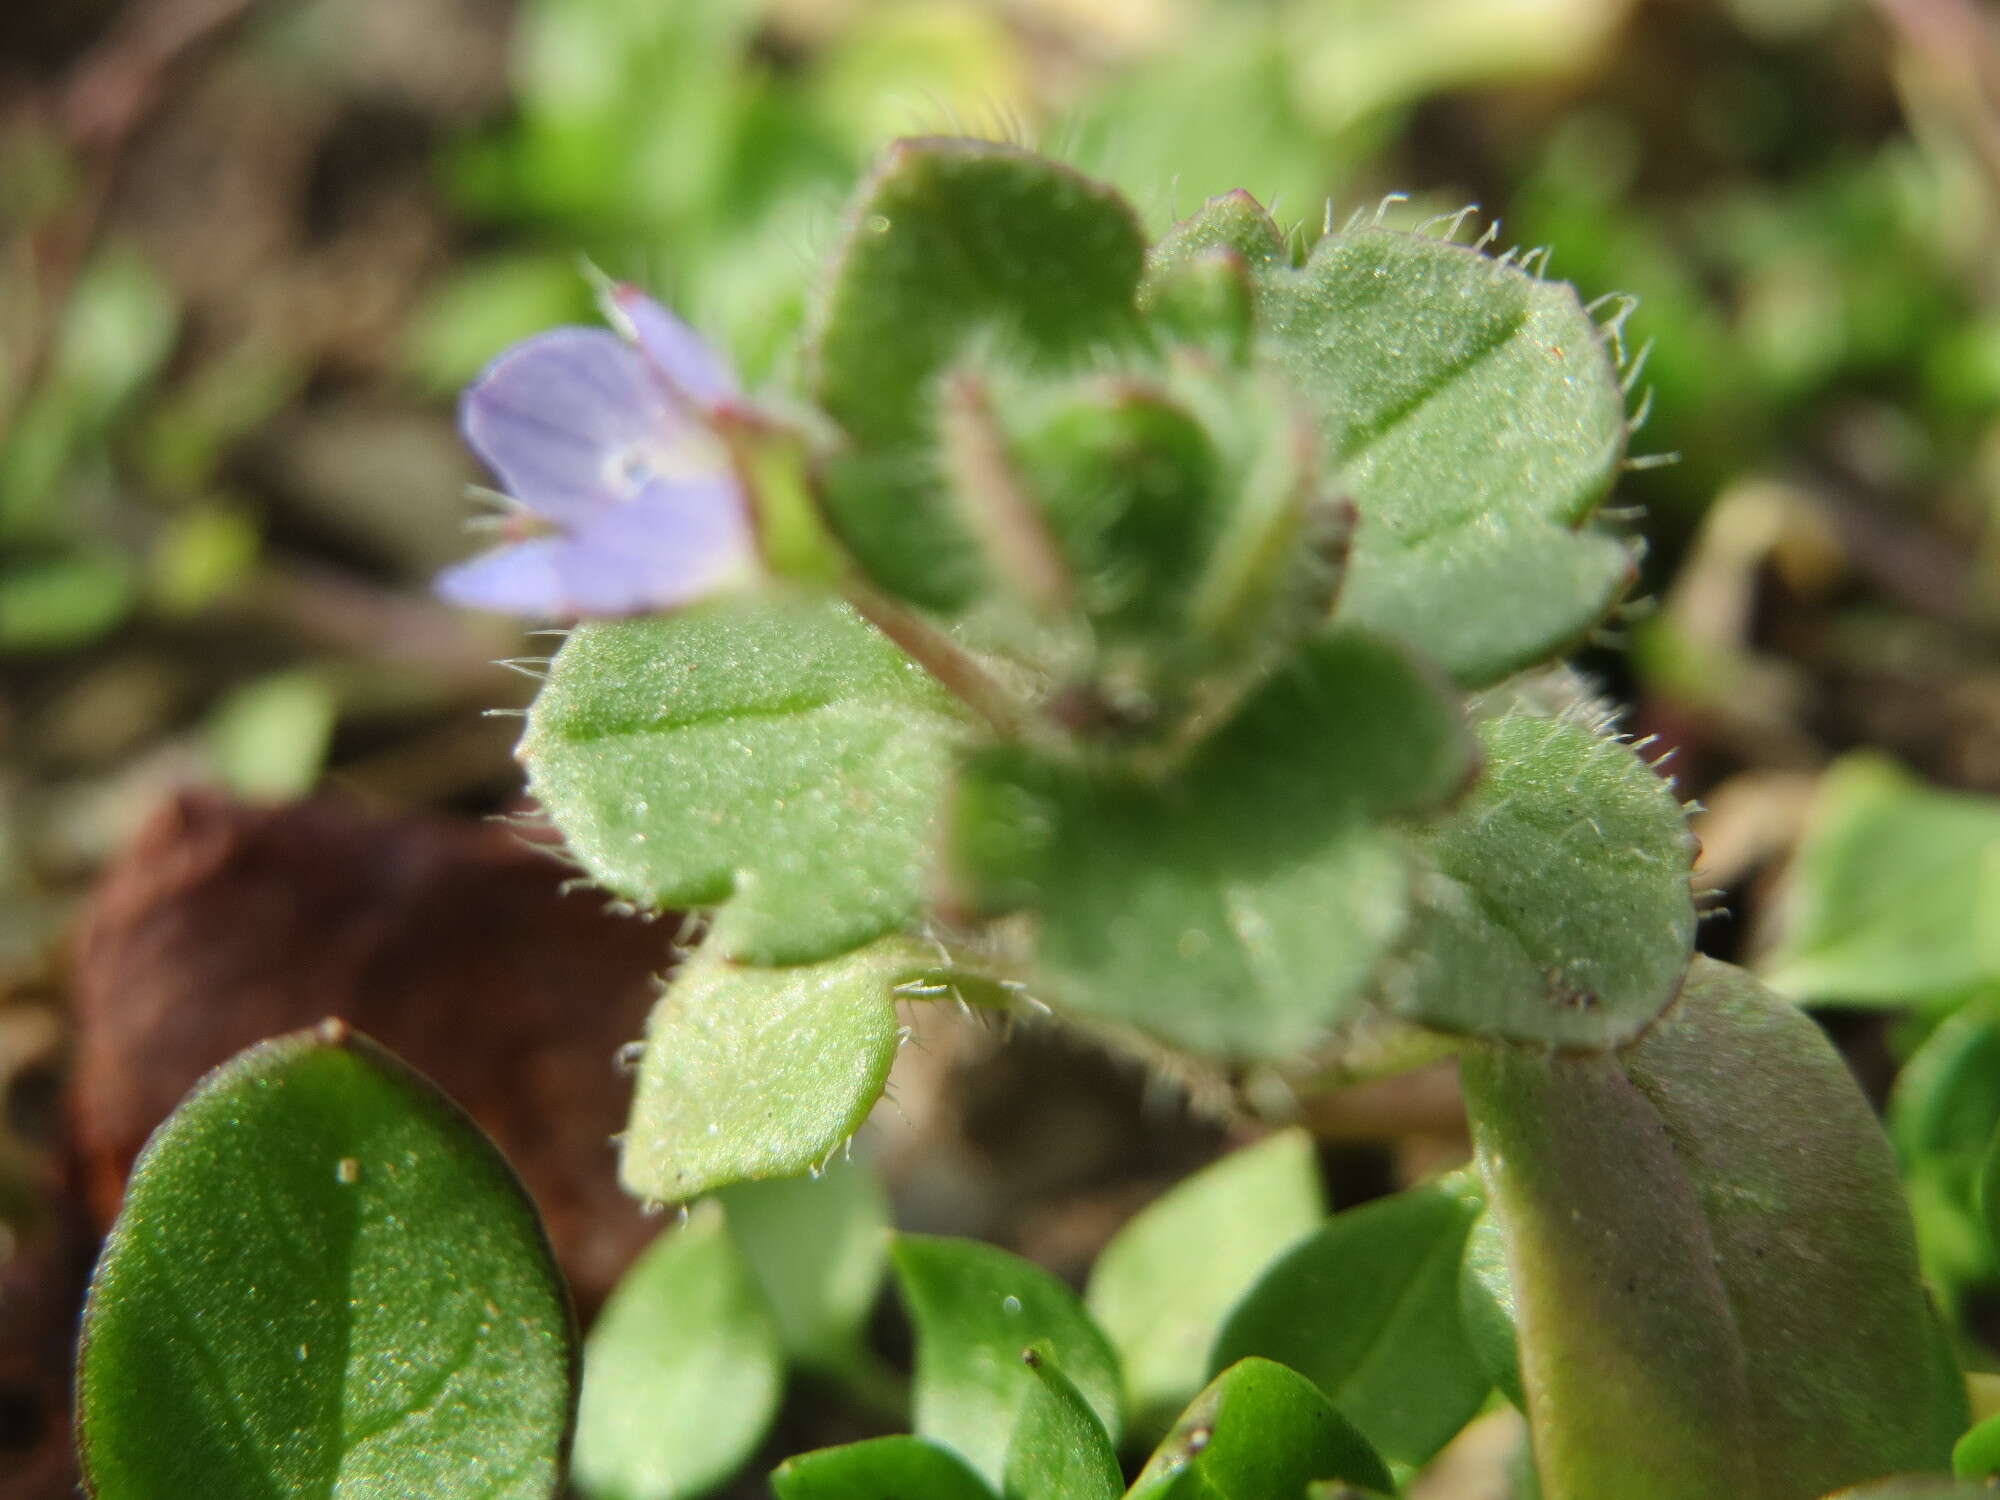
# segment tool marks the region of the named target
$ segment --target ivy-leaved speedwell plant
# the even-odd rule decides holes
[[[639,1198],[699,1205],[633,1272],[587,1344],[571,1480],[602,1500],[666,1500],[720,1484],[760,1440],[789,1367],[883,1389],[861,1337],[884,1236],[873,1190],[770,1183],[824,1167],[881,1094],[900,1034],[896,1005],[945,994],[1004,1009],[1031,1000],[1098,1037],[1264,1096],[1459,1054],[1479,1169],[1327,1218],[1289,1136],[1190,1182],[1113,1242],[1087,1298],[989,1247],[901,1236],[889,1255],[918,1337],[911,1435],[800,1456],[772,1477],[783,1500],[920,1495],[1060,1500],[1390,1492],[1501,1391],[1525,1410],[1547,1500],[1803,1500],[1897,1473],[1942,1471],[1968,1419],[1963,1383],[1926,1298],[1887,1143],[1819,1031],[1741,972],[1693,957],[1692,842],[1681,803],[1559,663],[1616,609],[1633,576],[1632,544],[1599,522],[1630,432],[1619,333],[1524,258],[1362,219],[1303,248],[1243,193],[1216,199],[1153,246],[1115,192],[1023,149],[933,138],[896,144],[857,195],[787,388],[746,394],[719,353],[633,288],[606,290],[607,329],[558,329],[503,353],[464,397],[464,430],[507,494],[506,543],[440,580],[461,603],[582,623],[555,654],[520,747],[532,791],[589,875],[635,907],[703,912],[706,932],[649,1021],[621,1174]],[[151,1146],[94,1287],[81,1378],[85,1466],[102,1496],[294,1494],[547,1495],[568,1442],[569,1322],[537,1231],[491,1151],[422,1086],[353,1038],[268,1043],[200,1089]],[[286,1252],[253,1224],[297,1210],[313,1248]],[[485,1257],[451,1263],[472,1219]],[[136,1392],[164,1350],[177,1377]]]

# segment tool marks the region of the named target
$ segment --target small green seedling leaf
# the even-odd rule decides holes
[[[1093,1266],[1085,1304],[1120,1356],[1133,1425],[1142,1433],[1159,1433],[1204,1382],[1208,1352],[1224,1317],[1268,1263],[1324,1220],[1325,1210],[1311,1138],[1303,1130],[1289,1130],[1234,1153],[1183,1182],[1138,1214],[1110,1241]]]
[[[1117,1500],[1124,1490],[1122,1473],[1109,1437],[1081,1394],[1056,1365],[1049,1344],[1034,1345],[1020,1356],[1036,1383],[1022,1407],[1009,1440],[1003,1471],[1003,1500]]]
[[[533,795],[564,832],[570,849],[600,884],[647,909],[727,905],[714,936],[730,959],[757,964],[801,963],[831,956],[912,924],[920,908],[932,823],[942,800],[959,721],[943,691],[900,651],[843,605],[819,598],[767,595],[718,601],[668,617],[580,627],[557,654],[520,747]]]
[[[1995,1416],[1975,1425],[1956,1442],[1952,1454],[1952,1470],[1958,1478],[1966,1480],[1983,1480],[2000,1474],[2000,1416]]]
[[[1404,930],[1409,877],[1404,846],[1377,818],[1432,805],[1464,783],[1472,763],[1468,740],[1449,697],[1397,647],[1362,633],[1338,632],[1320,638],[1268,682],[1230,725],[1205,743],[1181,771],[1165,781],[1045,760],[1017,747],[997,747],[969,758],[956,797],[951,834],[955,868],[975,910],[1034,909],[1040,916],[1038,961],[1052,1004],[1140,1029],[1171,1043],[1215,1054],[1294,1056],[1355,1011],[1378,965]]]
[[[952,1451],[923,1438],[894,1435],[816,1451],[790,1458],[770,1476],[776,1500],[995,1500],[986,1482]]]
[[[1467,1233],[1482,1204],[1462,1176],[1422,1185],[1332,1216],[1321,1229],[1271,1266],[1239,1303],[1216,1340],[1209,1364],[1219,1370],[1252,1355],[1277,1361],[1311,1380],[1340,1413],[1386,1457],[1417,1466],[1428,1460],[1472,1418],[1491,1384],[1467,1338],[1459,1308],[1459,1268]]]
[[[1278,1363],[1248,1357],[1224,1369],[1192,1403],[1151,1458],[1130,1492],[1131,1500],[1296,1500],[1314,1480],[1339,1480],[1387,1493],[1395,1487],[1388,1469],[1366,1438],[1331,1406],[1312,1381]]]
[[[1044,1344],[1115,1443],[1119,1431],[1120,1377],[1114,1353],[1072,1292],[1046,1271],[995,1247],[967,1241],[904,1234],[893,1241],[892,1258],[916,1331],[915,1426],[918,1434],[949,1445],[997,1485],[1002,1479],[1008,1445],[1020,1413],[1039,1385],[1020,1355],[1032,1345]]]
[[[217,1500],[303,1500],[333,1494],[420,1494],[440,1500],[534,1500],[554,1494],[569,1415],[576,1348],[565,1294],[534,1210],[511,1171],[473,1124],[426,1081],[372,1043],[335,1023],[255,1046],[208,1075],[155,1133],[138,1162],[93,1281],[84,1321],[78,1385],[82,1460],[90,1490],[108,1500],[201,1495]]]
[[[1980,1183],[1990,1145],[2000,1127],[2000,1019],[1990,995],[1970,1001],[1940,1022],[1899,1071],[1886,1109],[1889,1132],[1900,1159],[1927,1278],[1948,1305],[1972,1285],[1990,1278],[2000,1266],[1980,1204]]]
[[[1614,1046],[1637,1035],[1673,999],[1692,951],[1696,916],[1688,877],[1697,846],[1674,792],[1628,747],[1574,718],[1513,713],[1481,726],[1486,771],[1467,799],[1420,830],[1416,841],[1432,867],[1418,882],[1418,914],[1405,952],[1385,972],[1381,991],[1389,1009],[1406,1019],[1448,1031],[1580,1047]]]
[[[854,1369],[865,1358],[862,1334],[886,1273],[890,1217],[888,1199],[877,1177],[863,1165],[837,1161],[821,1174],[736,1183],[716,1195],[727,1214],[731,1232],[774,1316],[789,1361],[836,1375]]]
[[[1791,869],[1783,940],[1762,970],[1765,981],[1786,994],[1821,1002],[1900,1005],[2000,980],[2000,799],[1928,789],[1878,756],[1859,754],[1838,762],[1820,782],[1810,825]]]
[[[889,939],[821,963],[774,969],[739,968],[714,954],[708,942],[683,964],[649,1018],[628,1128],[622,1143],[620,1177],[629,1192],[653,1202],[677,1202],[746,1179],[789,1176],[818,1167],[851,1137],[883,1090],[899,1042],[893,988],[935,963],[904,939]]]
[[[828,468],[827,505],[833,521],[859,562],[885,587],[927,607],[963,605],[980,584],[981,566],[962,525],[941,493],[934,454],[938,376],[979,342],[1036,367],[1075,368],[1105,346],[1130,345],[1139,330],[1134,300],[1144,255],[1144,236],[1130,207],[1111,189],[1020,148],[972,140],[916,139],[894,144],[851,206],[848,232],[817,314],[808,374],[812,394],[852,443]]]
[[[1714,1500],[1787,1500],[1890,1471],[1940,1469],[1967,1419],[1965,1393],[1923,1289],[1892,1155],[1867,1102],[1815,1023],[1740,971],[1698,958],[1677,1004],[1634,1045],[1613,1055],[1498,1044],[1467,1048],[1460,1061],[1475,1137],[1514,1273],[1528,1409],[1546,1500]]]
[[[590,1500],[674,1500],[706,1494],[737,1471],[754,1452],[776,1412],[785,1374],[778,1327],[732,1237],[719,1204],[698,1204],[683,1225],[660,1236],[627,1273],[607,1303],[586,1344],[573,1470],[574,1482]]]
[[[1340,491],[1352,497],[1363,513],[1343,605],[1344,617],[1409,641],[1468,686],[1488,683],[1559,654],[1603,619],[1634,575],[1628,547],[1587,524],[1619,473],[1627,438],[1624,398],[1612,355],[1573,291],[1468,248],[1373,226],[1320,239],[1304,268],[1270,267],[1263,274],[1259,303],[1270,349],[1316,409]]]

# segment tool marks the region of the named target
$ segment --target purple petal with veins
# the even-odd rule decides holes
[[[521,505],[553,522],[574,523],[597,509],[626,501],[664,466],[656,457],[679,448],[701,450],[689,468],[716,468],[713,441],[652,378],[642,355],[607,330],[563,327],[522,342],[498,357],[466,391],[460,403],[460,424],[468,444],[497,476],[503,489]]]
[[[524,341],[495,359],[461,398],[460,422],[467,441],[522,510],[553,526],[555,534],[529,537],[447,570],[436,580],[439,593],[454,602],[500,612],[560,618],[622,615],[675,608],[749,578],[757,568],[757,549],[747,502],[724,444],[709,422],[716,404],[735,398],[736,384],[726,365],[671,313],[629,288],[620,288],[610,309],[631,340],[597,329],[563,327]]]
[[[734,375],[708,344],[668,309],[629,284],[618,284],[610,294],[612,312],[627,324],[640,350],[673,391],[704,408],[713,408],[740,395]]]
[[[438,592],[453,603],[504,613],[559,618],[623,615],[670,609],[693,602],[736,581],[746,570],[754,548],[749,523],[734,483],[718,480],[705,483],[656,483],[630,502],[598,512],[563,535],[545,536],[509,545],[442,572],[435,583]]]

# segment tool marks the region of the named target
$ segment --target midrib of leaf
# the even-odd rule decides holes
[[[239,1438],[241,1453],[262,1470],[272,1500],[282,1500],[285,1485],[270,1460],[262,1436],[253,1429],[242,1409],[242,1401],[233,1381],[225,1375],[223,1365],[201,1324],[182,1305],[179,1298],[171,1296],[164,1301],[177,1325],[185,1331],[184,1347],[192,1351],[209,1374],[209,1385],[219,1398],[210,1406]],[[158,1265],[161,1254],[150,1241],[141,1246],[146,1260]],[[324,1478],[321,1496],[330,1500],[337,1472]]]
[[[1346,1417],[1348,1409],[1342,1405],[1342,1398],[1381,1360],[1396,1341],[1387,1335],[1401,1320],[1444,1247],[1436,1244],[1418,1261],[1416,1271],[1405,1280],[1397,1290],[1377,1337],[1371,1340],[1364,1355],[1338,1386],[1340,1396],[1330,1398],[1336,1408]]]
[[[1734,1296],[1727,1278],[1720,1273],[1721,1258],[1714,1239],[1708,1195],[1687,1167],[1679,1134],[1663,1115],[1653,1092],[1623,1066],[1623,1055],[1644,1042],[1648,1033],[1676,1011],[1681,1002],[1678,995],[1635,1039],[1615,1050],[1621,1082],[1642,1100],[1666,1139],[1673,1159],[1698,1211],[1698,1264],[1705,1279],[1711,1280],[1722,1318],[1722,1328],[1730,1359],[1729,1379],[1733,1389],[1743,1394],[1729,1405],[1739,1434],[1738,1445],[1759,1484],[1760,1491],[1782,1482],[1785,1475],[1769,1471],[1769,1459],[1751,1421],[1751,1353],[1742,1335]]]
[[[566,723],[533,732],[524,748],[531,749],[533,742],[546,738],[574,745],[585,745],[618,738],[644,736],[668,736],[680,731],[750,722],[807,717],[827,710],[847,710],[870,714],[890,712],[923,716],[950,723],[951,716],[923,703],[909,702],[886,695],[839,694],[831,696],[815,693],[781,701],[608,723]]]
[[[1492,337],[1463,351],[1455,362],[1444,367],[1434,381],[1400,403],[1389,406],[1374,414],[1367,423],[1356,423],[1348,439],[1341,444],[1333,456],[1336,463],[1344,465],[1353,461],[1410,419],[1448,388],[1458,383],[1514,339],[1528,323],[1532,309],[1525,305],[1519,314],[1497,327]]]

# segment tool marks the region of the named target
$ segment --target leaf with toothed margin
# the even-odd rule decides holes
[[[957,788],[947,845],[963,898],[975,911],[1033,910],[1040,920],[1035,971],[1050,1002],[1077,1014],[1109,1020],[1201,1052],[1252,1057],[1294,1056],[1358,1010],[1379,964],[1403,933],[1411,869],[1402,836],[1381,819],[1430,808],[1464,785],[1473,765],[1470,743],[1451,698],[1401,647],[1362,632],[1338,630],[1316,639],[1262,685],[1236,718],[1163,779],[1046,759],[1018,747],[993,747],[968,755]]]
[[[931,834],[961,726],[953,702],[912,661],[844,605],[822,598],[774,594],[722,600],[667,617],[581,627],[564,644],[532,709],[519,751],[534,795],[565,835],[570,850],[598,882],[644,908],[726,905],[711,940],[730,958],[758,965],[823,959],[912,924],[920,908]]]
[[[732,965],[705,945],[681,967],[649,1018],[619,1173],[625,1188],[642,1199],[676,1203],[734,1182],[800,1173],[821,1164],[853,1135],[882,1091],[900,1038],[893,989],[935,967],[935,958],[904,939],[890,939],[818,964],[762,969]]]
[[[962,524],[942,494],[935,459],[937,377],[976,345],[997,346],[1013,359],[1041,369],[1077,368],[1107,346],[1131,345],[1139,335],[1134,299],[1144,256],[1144,237],[1133,211],[1114,190],[1020,148],[981,141],[928,138],[900,141],[890,148],[849,209],[849,229],[818,308],[809,353],[810,392],[851,441],[826,469],[826,500],[831,519],[856,559],[884,587],[928,608],[952,608],[966,603],[979,586],[983,568]]]
[[[1447,1031],[1575,1047],[1609,1047],[1631,1040],[1672,1001],[1692,952],[1696,917],[1689,879],[1696,844],[1673,789],[1627,746],[1577,719],[1515,712],[1479,727],[1486,770],[1465,800],[1415,832],[1416,844],[1429,865],[1417,882],[1416,916],[1406,946],[1383,972],[1379,995],[1391,1011],[1405,1019]]]
[[[1370,226],[1322,238],[1303,267],[1267,266],[1257,299],[1269,354],[1292,376],[1320,424],[1333,486],[1356,501],[1361,513],[1342,617],[1388,632],[1427,653],[1465,685],[1482,685],[1560,654],[1606,617],[1634,575],[1628,546],[1589,524],[1621,469],[1627,434],[1624,392],[1604,339],[1568,285],[1544,281],[1468,247]]]
[[[78,1386],[82,1462],[91,1491],[103,1497],[202,1496],[225,1500],[340,1494],[419,1494],[439,1500],[544,1500],[556,1490],[570,1409],[576,1347],[567,1298],[533,1207],[507,1165],[474,1124],[423,1078],[364,1038],[334,1024],[252,1046],[201,1081],[146,1144],[95,1273],[84,1319]]]
[[[714,1490],[749,1461],[779,1408],[785,1373],[781,1333],[719,1206],[711,1200],[695,1206],[684,1224],[657,1237],[615,1288],[586,1341],[573,1470],[575,1486],[589,1500],[693,1500]]]
[[[1966,1421],[1966,1386],[1926,1295],[1893,1155],[1871,1108],[1840,1057],[1813,1021],[1738,969],[1697,957],[1677,1003],[1633,1045],[1608,1053],[1503,1043],[1469,1044],[1459,1062],[1481,1170],[1507,1242],[1534,1445],[1546,1500],[1791,1500],[1896,1471],[1941,1470]]]
[[[1042,1345],[1059,1364],[1114,1443],[1119,1435],[1120,1378],[1115,1355],[1070,1289],[1045,1270],[995,1247],[971,1241],[901,1234],[892,1245],[892,1259],[916,1333],[915,1426],[919,1434],[950,1446],[996,1484],[1002,1480],[1010,1437],[1039,1383],[1020,1355],[1031,1346]]]
[[[1083,1396],[1058,1367],[1052,1347],[1044,1342],[1032,1346],[1020,1356],[1035,1381],[1010,1434],[1003,1470],[1002,1500],[1118,1500],[1124,1491],[1122,1473],[1110,1439]]]
[[[1275,1497],[1302,1497],[1314,1480],[1339,1480],[1387,1494],[1396,1488],[1390,1472],[1368,1440],[1332,1406],[1311,1381],[1284,1365],[1252,1356],[1228,1366],[1198,1395],[1156,1450],[1129,1493],[1129,1500],[1271,1500]]]

